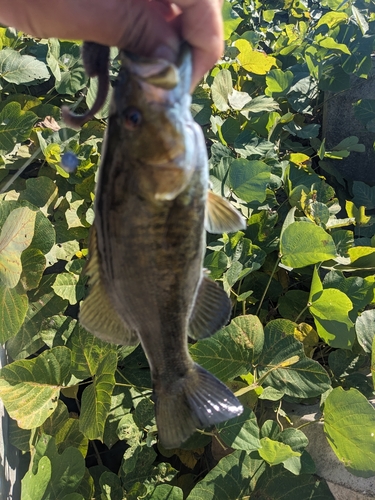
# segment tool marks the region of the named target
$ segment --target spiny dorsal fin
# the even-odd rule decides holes
[[[220,234],[224,232],[234,232],[246,228],[246,221],[242,215],[224,198],[217,195],[211,191],[209,191],[207,201],[205,219],[205,228],[209,233]]]
[[[90,236],[89,251],[89,255],[90,259],[84,273],[89,276],[89,295],[81,304],[79,316],[80,323],[91,333],[97,337],[105,341],[117,344],[126,345],[134,345],[139,343],[139,339],[135,331],[130,330],[114,309],[111,303],[100,276],[100,258],[97,247],[97,239],[95,227],[93,225]]]
[[[225,326],[229,319],[231,311],[231,303],[226,293],[213,281],[207,277],[203,277],[197,294],[193,311],[190,318],[189,329],[188,335],[192,338],[197,340],[211,336],[224,326]]]

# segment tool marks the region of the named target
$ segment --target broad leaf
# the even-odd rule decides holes
[[[258,479],[263,473],[265,466],[264,461],[256,457],[252,458],[246,451],[236,450],[231,454],[221,459],[217,465],[195,486],[187,498],[187,500],[216,500],[220,498],[222,500],[230,500],[244,498],[253,490]]]
[[[236,159],[231,163],[229,173],[229,180],[230,186],[238,197],[247,202],[254,202],[259,204],[265,200],[266,196],[266,190],[267,186],[270,181],[270,169],[268,165],[261,161],[249,161],[245,159]]]
[[[37,213],[26,207],[22,207],[12,211],[6,220],[1,230],[0,237],[0,281],[5,287],[14,288],[17,284],[20,278],[22,270],[21,257],[22,252],[29,246],[33,238],[36,214]]]
[[[305,398],[313,397],[323,393],[330,387],[330,380],[324,368],[317,362],[307,358],[304,352],[303,345],[295,339],[293,335],[295,324],[287,320],[273,320],[266,325],[265,330],[265,340],[263,352],[258,362],[260,376],[264,377],[265,383],[291,396]],[[291,333],[287,334],[289,328]]]
[[[327,484],[324,480],[318,480],[312,475],[306,474],[302,474],[298,476],[294,475],[285,469],[281,466],[268,467],[257,483],[252,499],[261,500],[300,500],[304,499],[315,500],[335,500]]]
[[[102,440],[104,431],[105,423],[111,404],[111,396],[115,382],[114,374],[117,366],[117,356],[115,352],[110,352],[99,362],[95,375],[93,383],[88,386],[84,391],[82,395],[80,422],[80,430],[88,439],[92,440],[97,439]]]
[[[22,111],[19,102],[10,102],[0,111],[0,153],[7,154],[11,152],[17,142],[22,142],[29,138],[33,126],[37,119],[37,117],[32,111]],[[4,52],[0,51],[0,55]]]
[[[292,450],[292,448],[288,445],[271,439],[267,437],[265,437],[260,440],[260,448],[258,451],[259,455],[270,465],[277,465],[284,462],[290,458],[295,457],[300,457],[301,453]]]
[[[69,273],[62,273],[57,275],[56,279],[52,287],[56,294],[62,298],[68,300],[70,304],[74,305],[75,304],[84,297],[85,291],[85,284],[83,278],[75,274]]]
[[[190,352],[194,360],[223,381],[227,381],[239,375],[247,372],[254,360],[260,354],[263,344],[263,329],[259,319],[255,316],[248,315],[235,318],[228,326],[216,333],[213,337],[199,341],[190,348]]]
[[[43,276],[38,289],[33,296],[30,296],[29,305],[24,322],[15,337],[10,339],[7,344],[7,350],[13,359],[25,358],[34,353],[44,345],[40,337],[40,333],[45,325],[53,315],[57,315],[66,309],[67,302],[54,294],[50,284],[56,279],[54,275]]]
[[[234,10],[229,2],[224,2],[223,4],[222,13],[224,25],[224,40],[228,40],[233,32],[234,32],[240,23],[241,23],[242,19]]]
[[[246,71],[259,75],[264,75],[274,66],[276,66],[276,59],[273,57],[268,55],[264,52],[261,52],[253,49],[248,41],[243,39],[239,39],[234,44],[240,52],[238,59],[241,65]]]
[[[231,74],[229,70],[221,70],[215,77],[213,83],[211,87],[212,99],[215,105],[219,111],[226,111],[229,109],[228,100],[229,95],[232,93],[232,78]]]
[[[166,485],[159,485],[145,498],[148,500],[183,500],[183,491],[178,487],[165,484]]]
[[[357,319],[355,324],[355,328],[357,335],[358,341],[366,353],[371,353],[373,343],[375,335],[375,309],[364,311]]]
[[[282,255],[282,263],[289,267],[296,268],[300,268],[323,261],[331,259],[336,257],[336,248],[332,237],[322,228],[312,223],[300,221],[291,224],[282,232],[280,243],[280,251]],[[310,245],[313,240],[314,245]]]
[[[26,315],[28,307],[28,299],[26,294],[19,288],[8,288],[0,285],[0,344],[3,344],[18,333],[22,325]]]
[[[40,459],[38,466],[38,470],[36,474],[33,474],[31,470],[26,473],[22,480],[22,500],[43,500],[45,497],[45,493],[51,478],[52,470],[51,462],[47,456],[45,456]]]
[[[359,391],[355,389],[344,391],[340,386],[331,391],[326,400],[324,406],[324,431],[333,450],[338,457],[353,474],[364,477],[375,476],[375,409]]]
[[[19,52],[9,48],[7,48],[0,51],[0,77],[9,82],[17,85],[22,84],[34,84],[39,83],[44,80],[47,80],[51,77],[44,62],[38,60],[34,57],[27,55],[21,55]]]
[[[85,330],[84,328],[77,324],[72,334],[69,338],[67,345],[72,350],[72,361],[71,370],[73,375],[78,379],[82,380],[94,376],[97,372],[99,366],[105,357],[110,353],[116,354],[117,352],[115,345],[102,341]]]
[[[317,331],[320,337],[324,339],[327,343],[333,347],[350,349],[353,345],[355,337],[354,325],[349,317],[349,313],[353,308],[353,304],[347,295],[339,290],[331,288],[322,291],[313,296],[309,310],[315,321]]]
[[[259,429],[255,415],[249,408],[245,408],[243,412],[240,416],[231,419],[217,426],[217,430],[220,437],[226,445],[234,449],[253,451],[260,448],[259,433]]]
[[[10,416],[15,419],[20,427],[26,429],[32,429],[39,426],[52,414],[56,407],[59,394],[69,375],[70,363],[70,351],[64,347],[57,347],[42,353],[34,359],[16,361],[2,369],[0,375],[0,396]]]

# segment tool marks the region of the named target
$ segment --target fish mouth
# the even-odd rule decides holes
[[[131,72],[143,83],[168,92],[172,101],[178,101],[184,94],[189,94],[192,72],[192,58],[190,45],[184,41],[181,45],[178,57],[175,64],[164,59],[140,56],[124,51],[121,52],[121,61],[123,65],[128,67]]]

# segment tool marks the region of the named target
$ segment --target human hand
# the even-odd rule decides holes
[[[181,38],[189,42],[193,49],[193,70],[192,87],[196,85],[205,73],[211,68],[222,53],[223,45],[221,11],[222,0],[173,0],[140,0],[34,0],[30,1],[20,0],[0,0],[0,22],[42,38],[55,37],[67,39],[82,39],[125,49],[141,55],[163,57],[173,62],[177,57]]]

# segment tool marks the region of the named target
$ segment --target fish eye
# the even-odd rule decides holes
[[[131,106],[124,111],[125,127],[131,130],[133,130],[139,127],[142,122],[142,115],[140,111],[136,108]]]

